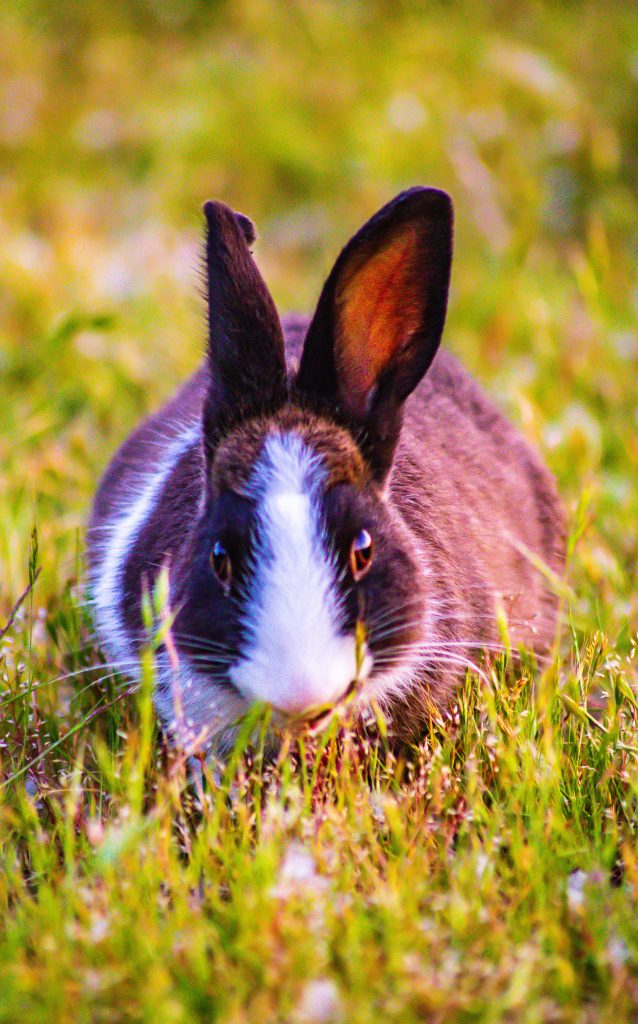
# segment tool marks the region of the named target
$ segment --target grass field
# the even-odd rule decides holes
[[[638,587],[638,10],[634,3],[439,3],[138,0],[78,4],[72,0],[14,0],[0,14],[0,1021],[30,1022],[345,1022],[614,1022],[638,1019]],[[468,678],[455,713],[398,762],[348,736],[298,744],[274,767],[240,750],[203,792],[187,790],[183,765],[156,746],[147,672],[139,694],[101,666],[83,590],[83,528],[97,478],[117,444],[198,363],[205,333],[198,275],[202,201],[217,196],[254,217],[261,235],[256,256],[282,310],[309,310],[338,247],[373,211],[401,188],[417,182],[445,187],[457,203],[456,259],[446,341],[542,452],[556,474],[571,524],[568,587],[556,657],[541,677],[499,659],[483,682]]]

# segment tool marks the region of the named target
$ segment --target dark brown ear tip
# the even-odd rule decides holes
[[[427,191],[432,208],[441,214],[451,219],[453,216],[454,208],[452,198],[446,191],[433,188],[427,189]]]
[[[435,217],[451,221],[453,217],[453,204],[451,196],[445,191],[434,187],[416,186],[400,194],[397,198],[397,202],[414,208],[418,208],[420,212],[426,214],[431,218]]]
[[[233,216],[233,211],[225,204],[218,200],[207,200],[203,206],[203,212],[209,224],[218,222],[219,220],[229,216]]]
[[[256,230],[251,220],[243,214],[233,211],[229,206],[218,200],[207,200],[203,206],[203,212],[206,218],[210,230],[218,229],[223,222],[233,222],[239,227],[246,242],[250,246],[256,241]]]

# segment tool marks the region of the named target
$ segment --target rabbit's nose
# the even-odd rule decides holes
[[[371,657],[364,651],[363,663],[359,664],[353,639],[344,638],[321,658],[306,658],[306,652],[298,647],[285,647],[273,652],[256,649],[250,652],[248,657],[237,662],[230,670],[231,681],[245,699],[268,703],[284,718],[312,717],[340,701],[349,692],[354,680],[363,681],[369,673],[372,663]]]

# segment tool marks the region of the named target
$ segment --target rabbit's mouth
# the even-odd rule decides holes
[[[335,715],[346,713],[348,708],[352,706],[360,689],[361,681],[353,679],[346,690],[339,699],[318,709],[314,709],[310,712],[300,715],[287,717],[283,726],[286,730],[296,732],[305,732],[313,735],[323,730]]]

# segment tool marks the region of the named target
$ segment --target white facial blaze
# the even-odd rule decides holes
[[[289,714],[300,714],[338,700],[356,676],[356,654],[354,638],[340,633],[342,613],[336,585],[336,568],[325,547],[320,518],[319,497],[323,476],[322,463],[294,433],[269,438],[255,469],[251,490],[257,500],[260,538],[255,553],[255,569],[245,616],[250,641],[245,657],[231,670],[231,680],[245,698],[267,702]]]

